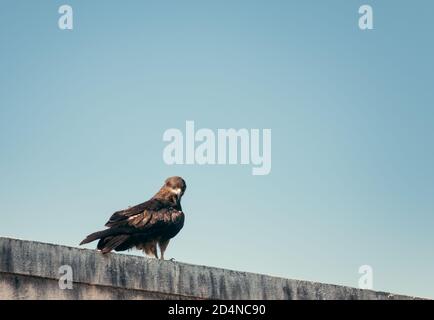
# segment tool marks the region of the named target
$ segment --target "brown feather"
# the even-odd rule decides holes
[[[134,247],[141,248],[151,248],[154,253],[157,243],[168,243],[168,240],[172,238],[182,229],[184,222],[184,214],[182,211],[180,200],[186,188],[185,181],[179,177],[171,177],[166,180],[163,186],[150,200],[129,208],[114,212],[106,224],[108,229],[96,232],[89,235],[80,243],[83,244],[99,239],[97,248],[104,253],[114,250],[121,251]]]

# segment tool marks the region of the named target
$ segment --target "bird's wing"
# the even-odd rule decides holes
[[[167,204],[158,199],[152,199],[145,202],[129,208],[124,210],[116,211],[118,212],[113,213],[109,220],[104,226],[111,227],[129,226],[138,227],[142,227],[146,225],[152,217],[153,213],[168,207]]]
[[[137,216],[132,216],[134,219],[124,226],[113,227],[106,230],[107,234],[103,237],[96,237],[100,239],[97,246],[98,249],[105,253],[112,251],[112,250],[121,251],[143,244],[156,239],[169,239],[176,235],[182,228],[184,223],[184,215],[182,211],[170,207],[166,207],[157,211],[153,211],[151,216],[144,225]],[[93,238],[91,234],[88,238],[92,241]],[[133,220],[137,219],[138,223]],[[83,242],[86,243],[88,239]]]
[[[115,247],[110,246],[106,247],[106,241],[111,241],[112,237],[127,236],[127,238],[122,237],[122,242],[130,241],[129,236],[135,237],[137,236],[149,238],[165,232],[174,232],[173,229],[178,231],[182,228],[184,221],[184,216],[183,212],[172,207],[166,202],[152,198],[151,200],[128,209],[115,212],[106,224],[108,229],[96,232],[89,235],[80,243],[83,244],[91,242],[97,239],[104,239],[98,243],[98,249],[104,248],[110,251]],[[116,246],[121,245],[116,242]]]

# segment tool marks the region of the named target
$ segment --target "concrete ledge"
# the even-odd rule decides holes
[[[269,299],[295,299],[314,300],[334,299],[373,299],[377,300],[392,299],[416,299],[411,297],[334,285],[286,279],[256,274],[168,261],[159,261],[142,257],[119,254],[103,255],[97,251],[0,237],[0,299],[227,299],[231,300],[244,299],[264,300]],[[60,277],[59,268],[63,265],[71,266],[73,273],[73,289],[60,289],[58,281]]]

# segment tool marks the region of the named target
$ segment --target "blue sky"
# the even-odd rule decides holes
[[[167,176],[182,175],[189,186],[182,202],[186,216],[185,227],[169,247],[166,256],[186,262],[268,274],[291,278],[358,286],[358,267],[367,264],[374,269],[374,289],[434,298],[434,169],[434,137],[433,42],[432,1],[136,1],[70,1],[66,2],[74,8],[74,31],[60,31],[57,26],[59,1],[1,1],[0,10],[0,235],[76,246],[87,233],[101,229],[111,212],[142,202],[154,194]],[[164,130],[172,128],[184,129],[186,120],[194,120],[197,128],[270,128],[272,132],[272,170],[268,176],[252,176],[250,166],[167,166],[162,160]],[[361,31],[358,27],[358,7],[366,2],[374,7],[374,31]]]

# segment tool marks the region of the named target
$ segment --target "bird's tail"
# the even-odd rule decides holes
[[[103,238],[100,239],[98,243],[97,248],[104,254],[109,252],[113,250],[120,251],[126,250],[123,248],[119,248],[123,246],[130,236],[128,235],[118,235],[116,236],[110,236]]]
[[[80,244],[81,245],[88,243],[89,243],[98,239],[106,237],[112,234],[112,230],[111,229],[108,229],[96,232],[95,232],[87,236]]]

